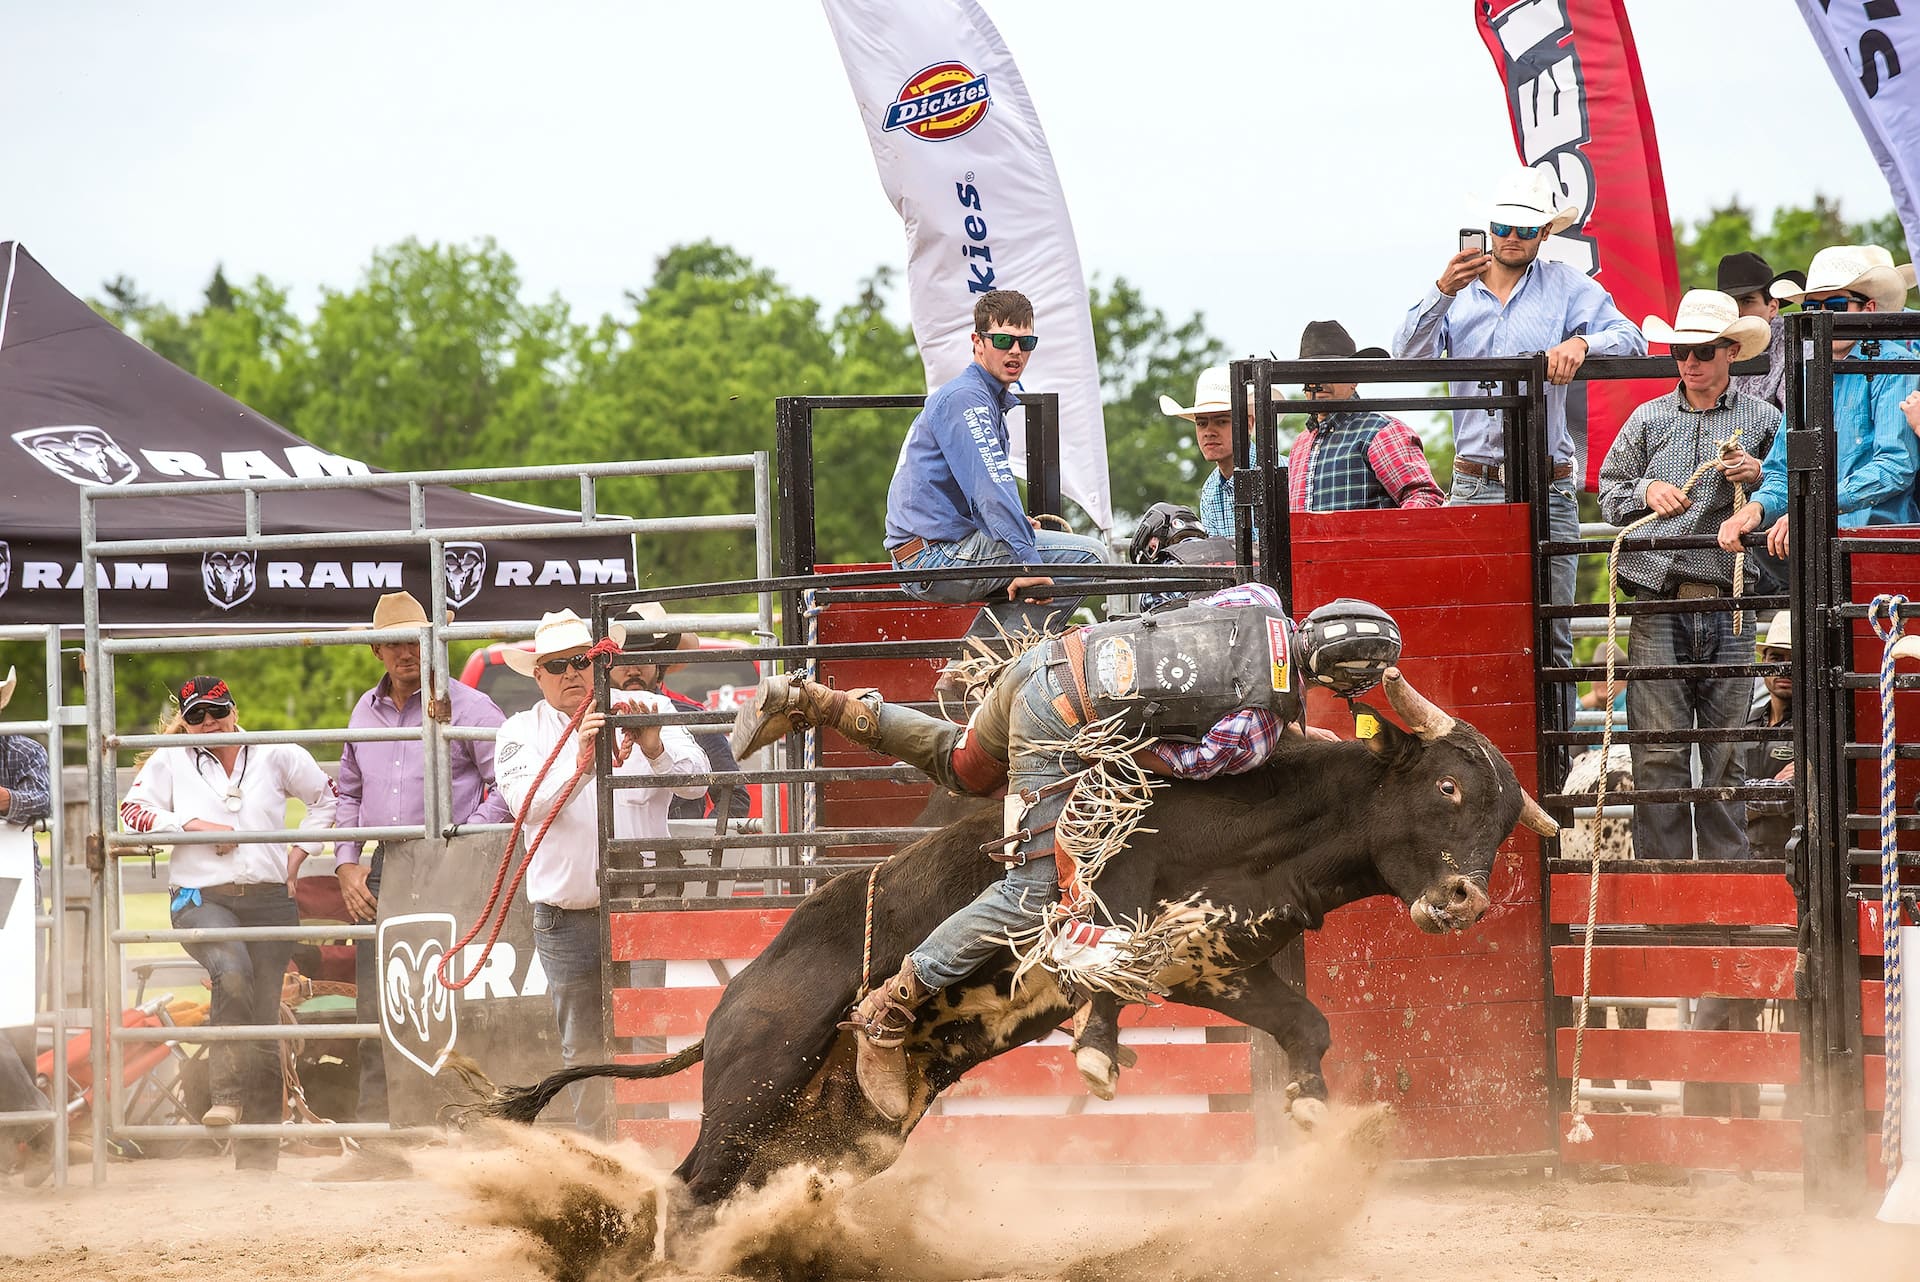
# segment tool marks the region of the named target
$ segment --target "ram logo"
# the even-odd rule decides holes
[[[479,542],[451,542],[444,545],[444,567],[447,603],[451,608],[463,608],[476,598],[484,586],[486,567],[486,546]]]
[[[383,1034],[388,1044],[429,1075],[436,1074],[453,1048],[459,1031],[454,993],[441,983],[438,973],[442,958],[452,951],[456,922],[449,913],[424,913],[392,917],[380,922],[378,936],[380,963],[379,986]]]
[[[257,584],[257,553],[245,550],[205,552],[202,561],[203,583],[206,595],[211,603],[223,610],[230,610],[246,601],[254,594]]]
[[[36,428],[14,433],[13,440],[32,457],[55,474],[77,486],[117,486],[131,484],[139,474],[140,468],[108,433],[99,427],[87,425],[68,425]]]

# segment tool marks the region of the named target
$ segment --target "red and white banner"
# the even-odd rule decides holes
[[[1061,395],[1060,460],[1062,489],[1103,529],[1112,526],[1103,413],[1088,293],[1064,196],[1037,112],[1007,46],[976,0],[823,0],[888,197],[906,224],[911,323],[931,388],[947,382],[971,362],[972,307],[980,294],[993,289],[1017,289],[1033,302],[1040,341],[1019,389]],[[1024,439],[1016,412],[1010,456],[1016,471],[1024,471]]]
[[[1608,289],[1622,312],[1637,324],[1647,315],[1672,316],[1681,290],[1654,125],[1623,0],[1474,0],[1477,25],[1505,84],[1517,150],[1523,163],[1555,175],[1564,201],[1581,208],[1581,218],[1543,249],[1544,255],[1579,266]],[[1671,380],[1575,384],[1588,390],[1585,442],[1581,444],[1574,399],[1569,406],[1570,425],[1585,459],[1587,489],[1597,489],[1599,467],[1620,426],[1636,405],[1671,388]]]

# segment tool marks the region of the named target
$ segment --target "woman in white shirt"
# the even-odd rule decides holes
[[[308,806],[302,828],[326,828],[332,823],[336,799],[333,785],[309,753],[294,744],[196,746],[193,736],[237,731],[234,699],[226,684],[214,676],[194,676],[178,689],[180,711],[163,733],[183,735],[188,742],[154,751],[142,764],[119,812],[127,830],[146,833],[274,830],[285,828],[288,799],[297,798]],[[299,916],[289,890],[307,850],[274,842],[174,845],[169,860],[172,924],[179,929],[298,925]],[[209,972],[211,1025],[277,1025],[283,976],[294,947],[293,941],[234,941],[188,943],[185,950]],[[209,1127],[281,1123],[281,1076],[276,1042],[220,1042],[211,1047],[211,1106],[201,1120]],[[237,1168],[274,1169],[279,1154],[277,1140],[248,1140],[235,1143]]]

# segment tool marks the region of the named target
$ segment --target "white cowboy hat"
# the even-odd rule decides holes
[[[10,701],[16,687],[17,681],[15,668],[10,666],[4,682],[0,682],[0,709],[4,708]]]
[[[1646,316],[1641,327],[1648,342],[1687,345],[1708,343],[1723,338],[1736,341],[1735,360],[1745,360],[1764,351],[1770,342],[1771,330],[1767,321],[1758,317],[1742,317],[1734,297],[1716,290],[1697,289],[1687,291],[1680,302],[1672,326],[1659,316]]]
[[[696,648],[699,644],[698,634],[635,628],[630,632],[622,622],[609,622],[608,634],[622,651],[670,650]],[[667,617],[667,611],[660,603],[651,601],[636,603],[627,612],[651,623]],[[634,644],[629,646],[628,641],[630,634]]]
[[[1787,610],[1781,610],[1775,614],[1769,624],[1761,643],[1761,649],[1777,649],[1792,650],[1791,613]]]
[[[524,676],[533,676],[538,664],[552,657],[591,647],[594,641],[588,624],[568,608],[561,611],[544,613],[536,629],[533,650],[528,651],[513,647],[504,651],[501,658],[510,668]]]
[[[1809,267],[1804,287],[1784,278],[1771,286],[1771,296],[1782,301],[1798,302],[1811,293],[1825,293],[1843,290],[1862,294],[1874,300],[1881,311],[1899,311],[1904,307],[1907,292],[1915,287],[1915,271],[1911,263],[1895,267],[1890,252],[1877,245],[1841,245],[1828,247],[1816,253]]]
[[[1496,186],[1488,219],[1489,223],[1501,223],[1519,227],[1542,227],[1547,236],[1564,230],[1578,219],[1581,210],[1576,206],[1560,207],[1557,197],[1557,182],[1543,168],[1532,167],[1505,175]]]
[[[1174,399],[1163,394],[1159,399],[1162,410],[1166,415],[1193,421],[1198,414],[1229,412],[1231,408],[1229,370],[1225,365],[1204,369],[1197,378],[1193,405],[1183,407]]]

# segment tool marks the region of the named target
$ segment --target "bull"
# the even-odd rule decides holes
[[[1406,731],[1384,720],[1376,737],[1357,742],[1287,740],[1262,769],[1207,781],[1175,781],[1155,796],[1151,824],[1101,876],[1098,890],[1108,906],[1184,915],[1198,925],[1158,980],[1171,1001],[1211,1010],[1271,1035],[1285,1051],[1292,1076],[1286,1090],[1297,1117],[1324,1110],[1327,1088],[1320,1069],[1331,1040],[1325,1015],[1266,963],[1339,906],[1377,895],[1396,896],[1425,933],[1465,930],[1490,906],[1488,880],[1499,847],[1520,820],[1544,834],[1558,831],[1485,736],[1430,704],[1391,669],[1384,688]],[[847,876],[830,881],[798,906],[769,947],[729,983],[698,1044],[651,1064],[575,1066],[531,1086],[502,1090],[479,1112],[528,1123],[566,1086],[591,1077],[660,1078],[705,1062],[702,1126],[675,1174],[693,1204],[710,1206],[798,1161],[870,1176],[887,1167],[935,1098],[984,1061],[1049,1034],[1085,1002],[1039,968],[1019,978],[1010,949],[921,1007],[906,1043],[915,1088],[905,1118],[891,1123],[868,1103],[855,1079],[853,1033],[839,1027],[861,984],[868,878]],[[931,930],[1002,874],[979,850],[1000,834],[998,810],[968,816],[902,849],[879,870],[873,904],[872,974],[885,974]],[[1114,1002],[1093,1000],[1078,1041],[1093,1048],[1113,1045]]]

